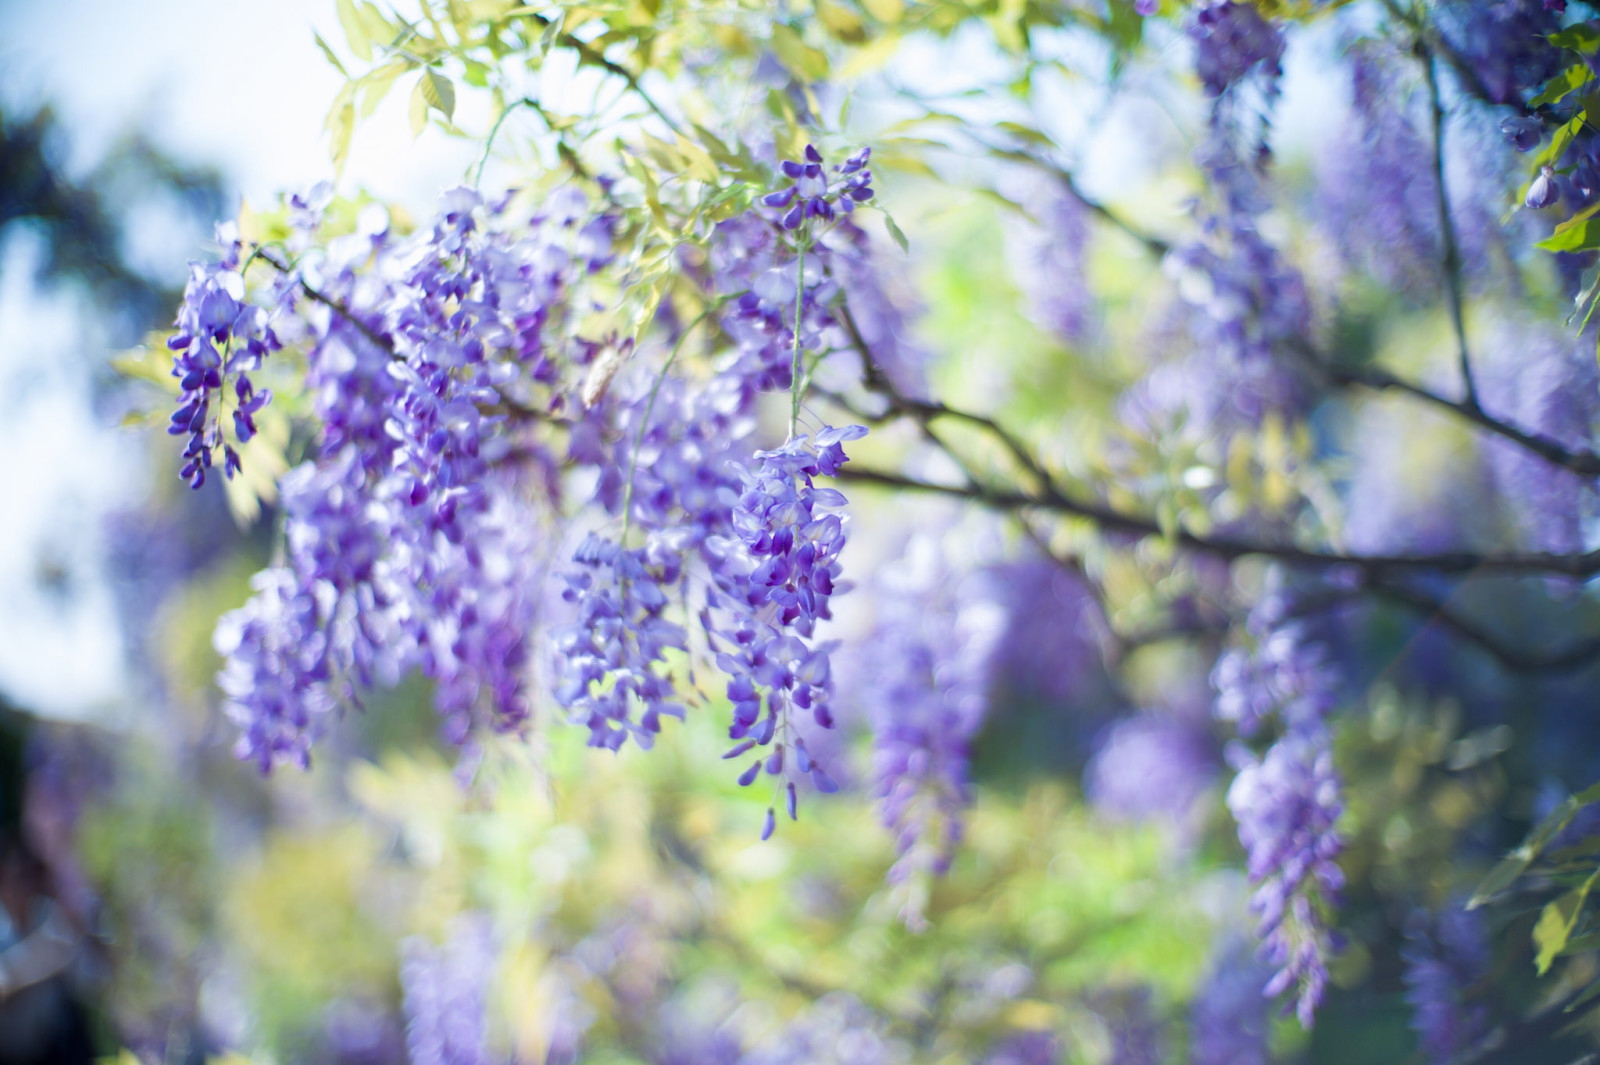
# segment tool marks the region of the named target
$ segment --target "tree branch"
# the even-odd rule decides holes
[[[1379,581],[1370,586],[1374,593],[1424,616],[1424,623],[1433,622],[1481,648],[1501,663],[1510,672],[1522,674],[1579,670],[1593,666],[1600,661],[1600,639],[1593,638],[1576,641],[1566,648],[1555,651],[1531,651],[1514,646],[1452,607],[1445,601],[1410,587]]]
[[[1335,384],[1359,386],[1377,391],[1394,390],[1463,419],[1483,430],[1508,440],[1553,464],[1586,476],[1600,476],[1600,455],[1590,450],[1569,448],[1553,438],[1537,433],[1528,432],[1488,414],[1481,406],[1448,398],[1382,369],[1341,367],[1324,361],[1305,344],[1295,348],[1296,354],[1316,373]]]
[[[1180,547],[1227,559],[1258,555],[1277,559],[1288,564],[1320,568],[1348,567],[1369,578],[1393,573],[1428,572],[1460,574],[1474,572],[1519,575],[1559,575],[1587,578],[1600,572],[1600,550],[1574,554],[1539,552],[1482,553],[1463,551],[1422,554],[1354,555],[1226,535],[1201,536],[1180,528],[1175,537]],[[890,471],[847,467],[838,473],[839,480],[900,490],[925,492],[960,498],[1006,512],[1032,507],[1089,520],[1105,532],[1158,537],[1164,533],[1153,518],[1119,511],[1097,503],[1072,499],[1062,495],[1038,495],[981,486],[953,486],[920,480]]]

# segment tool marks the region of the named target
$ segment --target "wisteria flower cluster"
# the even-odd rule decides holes
[[[181,475],[194,490],[201,487],[220,450],[225,476],[230,478],[240,469],[241,459],[225,430],[224,413],[231,414],[232,440],[242,445],[257,433],[254,416],[272,400],[269,388],[257,392],[249,375],[280,344],[269,323],[267,310],[246,301],[236,226],[219,226],[218,238],[226,252],[216,264],[194,264],[168,347],[174,351],[172,375],[180,380],[179,405],[171,417],[168,433],[188,436]],[[231,378],[232,410],[227,411]]]
[[[1337,903],[1345,878],[1336,861],[1344,846],[1336,825],[1343,810],[1340,777],[1335,767],[1328,717],[1336,702],[1338,677],[1328,661],[1326,650],[1288,617],[1292,600],[1284,590],[1275,587],[1251,612],[1247,627],[1254,647],[1225,651],[1213,673],[1217,716],[1235,723],[1242,735],[1253,735],[1273,718],[1281,733],[1260,757],[1237,743],[1228,752],[1237,772],[1226,796],[1247,856],[1247,872],[1257,887],[1252,900],[1265,960],[1277,969],[1263,991],[1273,997],[1296,987],[1295,1010],[1308,1027],[1327,984],[1326,958],[1337,944],[1327,925],[1326,910]]]

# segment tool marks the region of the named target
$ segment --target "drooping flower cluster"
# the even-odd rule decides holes
[[[1228,648],[1219,657],[1211,677],[1216,690],[1215,715],[1234,724],[1241,736],[1254,736],[1268,719],[1276,715],[1289,727],[1312,727],[1322,723],[1334,705],[1337,677],[1324,646],[1308,637],[1304,624],[1289,617],[1291,602],[1283,592],[1272,592],[1251,610],[1244,625],[1249,643]]]
[[[844,333],[827,305],[839,291],[832,271],[865,255],[857,244],[835,253],[824,241],[850,224],[825,213],[809,214],[837,227],[824,233],[807,228],[800,247],[791,247],[778,220],[756,211],[718,225],[711,244],[712,285],[729,299],[720,324],[737,347],[699,376],[676,369],[677,351],[647,377],[623,371],[590,398],[572,427],[569,458],[597,473],[595,501],[622,524],[620,539],[596,532],[583,541],[563,597],[576,606],[577,620],[557,633],[557,700],[591,731],[591,744],[617,749],[630,736],[648,747],[664,716],[682,716],[668,662],[672,652],[695,654],[686,631],[669,617],[677,607],[690,612],[691,587],[706,589],[698,614],[707,649],[728,679],[734,714],[728,758],[758,754],[738,779],[749,786],[765,771],[780,785],[781,803],[791,817],[797,816],[799,777],[826,792],[837,787],[806,746],[805,730],[832,727],[830,645],[815,642],[816,625],[831,618],[830,600],[839,590],[843,494],[815,483],[846,462],[842,445],[866,432],[858,426],[793,436],[782,448],[749,454],[759,393],[799,387],[793,372],[798,352],[824,354],[843,342]],[[870,190],[862,156],[836,169],[847,173],[843,190]],[[803,248],[815,240],[814,253],[805,259],[804,285],[798,272]],[[777,802],[767,813],[764,836],[776,827]],[[799,337],[792,314],[800,303]]]
[[[1451,0],[1440,5],[1438,23],[1444,37],[1456,55],[1462,57],[1476,84],[1493,104],[1522,104],[1524,95],[1558,72],[1564,64],[1563,53],[1546,39],[1562,25],[1558,8],[1548,0],[1497,0],[1487,3],[1476,0]]]
[[[1295,1009],[1302,1023],[1309,1026],[1327,983],[1326,957],[1335,946],[1325,912],[1337,903],[1344,879],[1336,860],[1344,845],[1336,826],[1343,809],[1340,778],[1333,762],[1332,735],[1325,721],[1335,702],[1337,678],[1319,645],[1307,641],[1294,623],[1285,621],[1289,599],[1276,588],[1253,610],[1245,628],[1255,641],[1254,653],[1226,652],[1213,673],[1218,716],[1236,722],[1242,734],[1252,735],[1272,716],[1281,733],[1260,757],[1236,742],[1228,753],[1237,773],[1226,796],[1247,856],[1247,871],[1256,888],[1250,903],[1258,918],[1263,959],[1277,969],[1265,992],[1273,997],[1296,987]]]
[[[225,476],[231,478],[240,468],[240,457],[224,430],[224,413],[230,414],[234,441],[242,445],[257,433],[254,417],[271,399],[271,390],[256,391],[249,375],[280,344],[269,323],[267,310],[246,301],[241,262],[242,245],[232,224],[218,226],[218,240],[224,247],[224,255],[216,264],[194,263],[168,346],[175,354],[172,375],[180,380],[179,405],[171,417],[168,433],[188,436],[181,475],[193,489],[200,489],[220,449]],[[233,407],[228,411],[230,381]]]
[[[1266,122],[1276,98],[1283,42],[1281,31],[1264,21],[1252,5],[1224,2],[1197,11],[1191,33],[1197,41],[1197,67],[1212,99],[1208,134],[1194,155],[1211,195],[1195,204],[1201,238],[1173,248],[1163,265],[1183,301],[1195,309],[1187,328],[1195,343],[1194,364],[1181,376],[1218,397],[1210,405],[1187,399],[1182,407],[1208,406],[1212,431],[1226,431],[1234,421],[1253,426],[1268,410],[1292,411],[1304,402],[1305,386],[1283,349],[1303,341],[1312,319],[1303,275],[1262,232],[1261,220],[1269,205],[1265,170],[1271,157]],[[1261,89],[1254,130],[1246,131],[1247,102],[1235,88],[1252,77]]]
[[[1085,341],[1093,324],[1094,300],[1085,275],[1089,227],[1088,212],[1078,197],[1068,188],[1040,184],[1030,188],[1024,198],[1033,224],[1018,229],[1010,242],[1016,262],[1014,273],[1027,300],[1030,316],[1043,327],[1069,343]]]
[[[1087,796],[1099,810],[1114,817],[1135,818],[1159,817],[1188,828],[1196,802],[1217,777],[1218,760],[1215,748],[1201,729],[1178,714],[1148,711],[1128,717],[1111,726],[1084,774]]]
[[[468,914],[454,919],[447,942],[439,947],[418,938],[407,939],[402,946],[401,981],[403,985],[407,1048],[412,1065],[489,1065],[496,1060],[489,1049],[487,1015],[489,993],[494,981],[498,947],[489,918],[480,914]]]
[[[433,679],[447,739],[462,744],[479,724],[514,729],[526,718],[540,518],[525,480],[538,475],[540,446],[508,422],[501,408],[531,403],[539,384],[555,379],[543,334],[572,275],[584,265],[570,253],[573,225],[537,215],[517,225],[508,218],[509,203],[485,204],[475,191],[448,192],[434,226],[406,239],[394,235],[382,213],[364,218],[354,233],[330,241],[326,255],[307,258],[277,291],[308,356],[307,386],[323,427],[319,455],[284,478],[285,562],[258,579],[258,596],[218,626],[228,713],[241,725],[240,754],[268,767],[281,756],[304,763],[323,718],[373,684],[390,684],[414,667]],[[518,464],[500,461],[521,449]],[[300,298],[301,285],[319,298]]]
[[[1271,997],[1296,989],[1295,1010],[1302,1024],[1309,1027],[1327,984],[1326,958],[1334,946],[1323,909],[1337,899],[1345,878],[1335,861],[1344,844],[1335,827],[1342,810],[1341,785],[1325,727],[1312,731],[1292,731],[1272,745],[1260,760],[1243,755],[1226,800],[1238,824],[1240,841],[1247,853],[1247,872],[1258,887],[1250,902],[1258,917],[1263,959],[1278,969],[1264,990]]]
[[[1490,1018],[1486,1005],[1477,999],[1478,986],[1488,974],[1490,959],[1488,939],[1481,911],[1470,911],[1453,904],[1436,914],[1417,912],[1406,927],[1407,946],[1403,951],[1406,998],[1414,1010],[1411,1025],[1428,1060],[1436,1065],[1447,1065],[1459,1061],[1489,1034]]]
[[[839,555],[846,540],[844,518],[835,511],[847,501],[837,489],[816,486],[815,477],[832,477],[847,460],[842,444],[865,435],[865,427],[849,426],[796,437],[778,449],[755,453],[756,468],[740,470],[744,489],[732,514],[733,538],[716,546],[728,554],[729,565],[718,574],[718,607],[730,608],[734,622],[724,629],[708,628],[720,668],[729,675],[728,693],[735,717],[729,735],[737,744],[725,757],[740,757],[756,747],[766,751],[741,774],[738,782],[748,787],[762,771],[783,782],[785,808],[792,819],[796,816],[795,776],[808,774],[819,791],[832,792],[837,785],[807,750],[799,719],[803,716],[820,729],[833,728],[831,645],[813,640],[817,623],[831,618],[831,597],[847,589],[840,581]],[[771,835],[775,811],[769,808],[763,836]]]
[[[1265,20],[1253,4],[1234,0],[1204,3],[1196,11],[1189,31],[1196,48],[1196,71],[1207,94],[1215,99],[1248,77],[1258,75],[1267,83],[1275,83],[1283,74],[1281,63],[1286,43],[1282,31]]]
[[[971,800],[968,776],[969,746],[987,714],[993,655],[1006,623],[1004,609],[989,596],[975,592],[975,575],[961,573],[932,539],[919,537],[910,542],[900,562],[883,573],[876,628],[866,644],[872,648],[854,698],[863,706],[873,734],[872,789],[880,804],[880,820],[895,836],[898,859],[889,874],[890,883],[906,885],[907,898],[900,913],[911,927],[920,927],[926,885],[916,883],[919,876],[944,874],[963,835],[965,811]]]
[[[1481,330],[1480,387],[1485,408],[1496,417],[1572,448],[1586,448],[1600,425],[1600,380],[1587,337],[1576,340],[1526,321],[1493,321]],[[1520,539],[1534,549],[1561,552],[1581,552],[1590,546],[1589,530],[1600,506],[1594,480],[1560,467],[1502,440],[1485,441],[1486,468],[1499,494],[1510,504],[1511,520]]]
[[[1324,229],[1352,270],[1392,285],[1432,282],[1437,278],[1439,260],[1437,184],[1432,165],[1432,149],[1420,128],[1423,104],[1404,75],[1400,59],[1376,43],[1366,42],[1348,50],[1352,103],[1349,124],[1340,138],[1331,144],[1318,171],[1322,179],[1318,199]]]
[[[1268,1001],[1263,992],[1272,975],[1271,971],[1249,956],[1248,949],[1240,944],[1220,953],[1211,974],[1195,995],[1190,1012],[1190,1058],[1192,1065],[1267,1065],[1271,1058],[1267,1043],[1269,1031]]]

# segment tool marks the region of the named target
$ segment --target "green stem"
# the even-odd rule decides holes
[[[516,108],[525,105],[537,107],[536,101],[530,98],[524,97],[508,103],[494,123],[486,139],[482,156],[477,167],[473,185],[476,190],[481,184],[484,169],[490,156],[493,143],[503,123]]]
[[[722,306],[731,297],[723,297],[706,308],[687,326],[679,337],[651,388],[636,436],[630,462],[623,500],[624,522],[619,545],[625,551],[628,536],[631,529],[631,505],[638,459],[658,394],[670,370],[688,338],[695,328]]]
[[[793,439],[797,433],[802,393],[802,367],[801,322],[804,288],[804,271],[807,243],[803,235],[798,246],[797,276],[793,339],[792,378],[791,390],[792,396],[789,439]]]

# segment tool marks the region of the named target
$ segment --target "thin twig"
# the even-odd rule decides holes
[[[1442,248],[1442,267],[1445,278],[1451,319],[1457,342],[1460,371],[1465,389],[1464,405],[1473,411],[1480,407],[1471,366],[1464,319],[1462,272],[1462,263],[1446,185],[1444,157],[1444,116],[1434,58],[1419,36],[1417,46],[1427,79],[1433,127],[1433,160]]]

